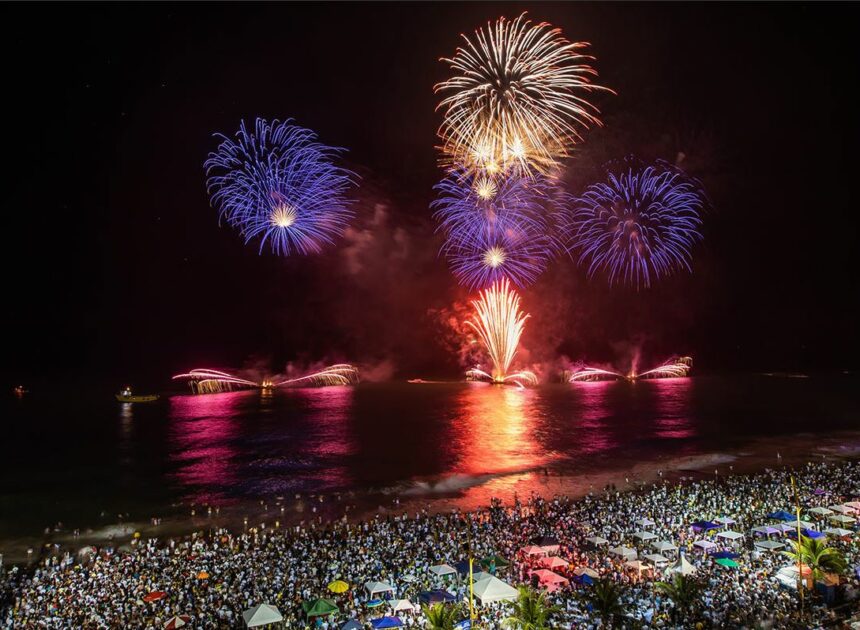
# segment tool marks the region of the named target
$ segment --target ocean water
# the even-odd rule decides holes
[[[528,390],[471,383],[390,383],[314,389],[166,396],[154,404],[122,405],[107,397],[95,400],[35,394],[5,401],[0,478],[0,552],[11,558],[22,548],[46,540],[69,540],[71,530],[81,529],[82,539],[139,530],[171,533],[221,524],[267,523],[271,527],[309,519],[355,517],[379,512],[486,505],[493,496],[509,501],[514,495],[599,492],[608,483],[626,487],[660,477],[722,475],[798,463],[814,457],[840,457],[860,454],[860,377],[841,374],[826,376],[751,375],[544,386]],[[161,526],[151,527],[151,517],[163,518]]]

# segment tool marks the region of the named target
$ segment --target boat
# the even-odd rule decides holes
[[[115,395],[117,401],[121,402],[134,403],[153,402],[159,400],[159,394],[139,395],[133,395],[130,388],[126,387],[123,391]]]

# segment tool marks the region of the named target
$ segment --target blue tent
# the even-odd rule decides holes
[[[824,536],[824,534],[815,530],[805,528],[801,529],[801,534],[809,538],[815,539],[820,538]],[[789,530],[786,535],[790,537],[795,539],[797,538],[797,534],[796,530]]]
[[[459,574],[463,576],[468,576],[469,572],[469,563],[468,559],[457,562],[453,565]],[[475,561],[472,568],[473,573],[477,573],[482,571],[481,566],[479,562]]]
[[[711,554],[711,557],[715,559],[723,558],[734,559],[740,557],[739,554],[727,551],[722,551]]]
[[[341,626],[339,630],[362,630],[363,626],[353,619],[350,619]]]
[[[783,510],[779,510],[774,512],[767,515],[767,518],[783,521],[790,521],[795,520],[796,516],[790,513]]]
[[[457,598],[446,590],[442,589],[438,589],[431,591],[423,591],[418,595],[419,602],[429,605],[436,603],[456,602]]]
[[[403,627],[402,621],[397,617],[385,616],[377,619],[371,620],[371,624],[374,629],[394,628],[398,628]]]
[[[706,531],[715,529],[719,529],[722,527],[719,524],[707,521],[697,521],[690,525],[694,530],[701,531]]]

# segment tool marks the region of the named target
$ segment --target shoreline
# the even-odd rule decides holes
[[[565,460],[552,461],[543,466],[522,471],[512,471],[479,475],[454,474],[435,480],[409,480],[397,488],[370,491],[360,497],[356,491],[325,494],[303,494],[242,502],[216,507],[203,504],[179,503],[187,515],[175,514],[162,519],[156,524],[140,520],[118,521],[80,530],[79,536],[67,530],[0,540],[0,557],[4,566],[33,564],[46,550],[51,554],[75,553],[84,546],[127,548],[138,533],[140,539],[187,539],[195,533],[225,529],[237,534],[252,528],[275,530],[302,525],[321,527],[345,519],[352,524],[365,522],[379,516],[392,516],[425,511],[433,515],[450,512],[473,513],[488,509],[493,499],[501,499],[505,506],[534,494],[548,500],[562,496],[578,502],[588,495],[599,495],[608,487],[624,493],[635,493],[662,481],[670,486],[728,476],[754,476],[773,470],[802,466],[813,461],[860,461],[860,432],[840,431],[817,437],[810,451],[809,434],[799,434],[776,440],[762,438],[731,451],[659,457],[588,474],[567,473]],[[775,441],[784,449],[769,459],[763,457],[762,448],[772,446]],[[416,487],[424,489],[410,493]]]

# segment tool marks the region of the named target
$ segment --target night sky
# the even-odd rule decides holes
[[[676,353],[692,354],[700,371],[854,369],[857,362],[857,225],[858,60],[852,7],[819,5],[549,4],[446,3],[430,5],[3,5],[4,202],[6,271],[4,378],[7,384],[82,383],[166,387],[171,373],[191,368],[260,366],[272,372],[319,361],[348,360],[378,368],[378,377],[455,376],[460,369],[440,320],[467,297],[446,268],[428,208],[438,178],[435,131],[440,121],[432,86],[448,75],[438,57],[453,54],[459,35],[503,14],[511,18],[527,7],[532,18],[557,24],[572,41],[590,41],[600,82],[619,93],[595,97],[606,127],[589,131],[565,178],[572,193],[598,176],[600,164],[629,154],[676,161],[705,184],[713,206],[704,218],[704,241],[693,251],[694,274],[673,277],[649,290],[611,289],[566,259],[558,260],[522,298],[532,317],[524,339],[525,357],[536,362],[567,358],[619,364],[637,347],[652,362]],[[348,148],[347,164],[362,175],[353,232],[321,256],[289,259],[259,254],[219,221],[206,196],[202,163],[217,144],[213,132],[233,133],[241,118],[294,118],[329,144]]]

